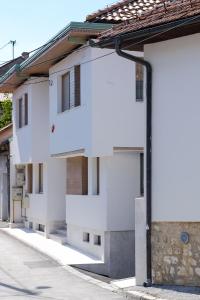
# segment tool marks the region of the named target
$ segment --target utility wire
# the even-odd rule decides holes
[[[1,47],[0,46],[0,50],[4,49],[9,43],[10,45],[10,41],[4,45]]]
[[[171,28],[169,28],[165,30],[160,33],[154,34],[153,36],[149,37],[146,38],[132,44],[131,44],[124,49],[124,50],[128,50],[131,47],[140,43],[148,40],[153,38],[164,34],[165,33],[182,26],[183,25],[187,24],[191,19],[190,19],[182,22]],[[90,45],[87,45],[73,51],[67,53],[61,56],[58,56],[48,60],[43,61],[37,64],[33,64],[32,67],[35,66],[42,64],[49,61],[57,59],[66,57],[66,55],[69,55],[78,51],[81,51],[82,49],[90,47]],[[115,53],[115,51],[113,51],[111,52],[95,58],[81,63],[80,65],[83,65],[91,62],[96,61],[107,56],[111,55]],[[69,70],[73,68],[73,66],[71,66],[66,68],[58,70],[49,74],[50,76],[52,75],[60,72]],[[23,85],[26,85],[37,84],[42,82],[46,82],[50,80],[42,80],[38,82],[28,83]],[[199,15],[192,18],[192,20],[199,18]],[[6,84],[9,85],[13,85],[14,87],[14,84]],[[35,80],[35,78],[32,79]],[[30,78],[29,80],[31,80]]]

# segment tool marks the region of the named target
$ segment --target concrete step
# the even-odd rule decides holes
[[[65,229],[58,229],[55,231],[56,234],[60,234],[66,237],[67,235],[67,230]]]
[[[57,233],[52,233],[48,235],[50,239],[51,239],[61,244],[62,244],[62,245],[67,243],[67,239],[66,234],[60,233],[55,232]]]
[[[14,223],[9,223],[9,228],[24,228],[25,227],[23,222],[18,222]]]
[[[45,236],[45,232],[38,230],[34,230],[34,232],[37,232],[35,233],[42,235],[40,236]]]

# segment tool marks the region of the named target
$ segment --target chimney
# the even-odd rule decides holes
[[[20,55],[25,59],[29,58],[29,53],[28,52],[24,52]]]

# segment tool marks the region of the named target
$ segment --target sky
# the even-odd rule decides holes
[[[0,64],[11,59],[12,59],[12,47],[10,43],[2,49],[1,48],[11,40],[16,40],[15,51],[15,57],[20,56],[23,51],[30,51],[38,47],[46,42],[70,22],[73,21],[84,21],[87,15],[99,9],[101,9],[116,1],[113,0],[36,0],[32,1],[28,0],[14,0],[10,1],[0,0],[0,25]]]

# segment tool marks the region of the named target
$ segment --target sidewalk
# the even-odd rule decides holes
[[[81,252],[73,248],[68,245],[62,245],[50,239],[47,239],[43,236],[31,230],[24,228],[1,228],[0,230],[4,232],[21,241],[31,247],[44,254],[45,254],[55,260],[60,264],[64,266],[64,265],[83,264],[99,264],[103,263],[103,262],[91,256]]]
[[[48,239],[33,231],[22,228],[16,228],[12,229],[8,228],[0,228],[1,231],[19,240],[25,244],[48,256],[57,262],[73,274],[87,281],[104,288],[116,293],[122,294],[127,300],[200,300],[200,287],[191,287],[155,286],[148,288],[135,286],[135,278],[131,278],[119,280],[113,280],[109,278],[71,267],[73,265],[83,264],[104,263],[95,258],[85,254],[67,245],[62,245],[52,240]]]

